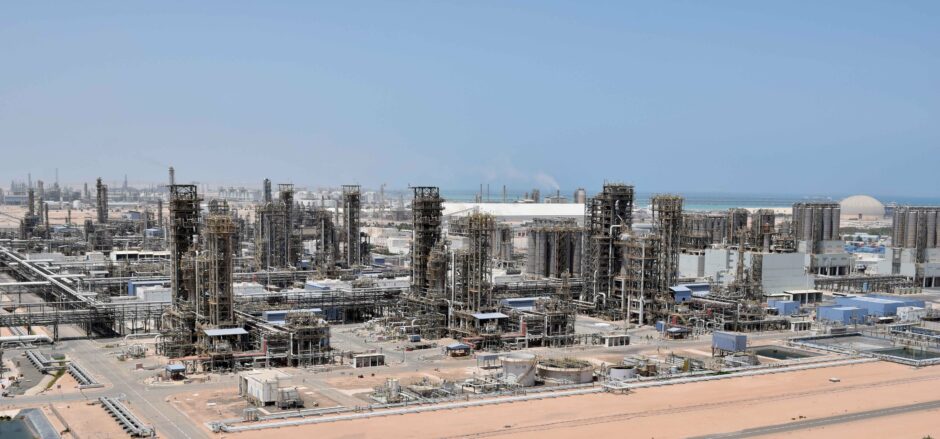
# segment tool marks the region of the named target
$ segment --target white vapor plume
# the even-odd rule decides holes
[[[540,186],[545,187],[549,187],[553,190],[559,190],[560,186],[555,179],[555,178],[544,172],[540,171],[535,174],[534,179],[536,183]]]

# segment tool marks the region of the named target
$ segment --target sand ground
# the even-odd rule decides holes
[[[725,432],[903,405],[940,399],[940,367],[915,369],[895,364],[879,362],[873,363],[645,389],[626,395],[598,394],[494,405],[456,410],[404,415],[241,433],[230,436],[244,438],[263,438],[276,436],[283,438],[370,438],[380,431],[383,437],[419,438],[432,437],[502,437],[525,438],[616,437],[673,438]],[[940,436],[940,418],[934,410],[853,422],[791,433],[790,437],[895,437],[895,433],[910,433],[906,437]],[[842,382],[830,383],[829,377],[838,377]],[[895,424],[902,420],[905,424],[899,429]]]
[[[0,228],[6,228],[19,227],[19,220],[23,218],[27,210],[25,206],[12,206],[6,205],[0,207]],[[95,208],[86,208],[84,209],[75,209],[71,211],[71,219],[73,224],[79,225],[83,225],[85,219],[95,219],[97,214]],[[50,208],[49,214],[50,222],[54,225],[61,224],[65,224],[68,213],[68,209],[54,209]],[[116,214],[120,210],[112,209]]]
[[[850,423],[776,434],[777,437],[797,439],[802,438],[811,439],[823,437],[830,438],[858,438],[875,437],[886,438],[890,437],[899,438],[910,438],[917,439],[929,436],[937,437],[937,433],[940,429],[940,410],[930,410],[921,412],[892,416]]]
[[[60,403],[53,405],[74,433],[73,437],[88,438],[124,438],[129,436],[121,427],[106,411],[94,398],[95,403],[82,402]],[[49,419],[55,419],[51,415]]]

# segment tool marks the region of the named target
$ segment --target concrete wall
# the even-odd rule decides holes
[[[783,292],[788,289],[794,289],[813,288],[813,283],[811,277],[804,271],[804,263],[806,255],[799,253],[768,253],[763,255],[762,272],[762,285],[765,293],[773,294]],[[749,258],[744,261],[747,263]]]
[[[925,250],[925,258],[928,263],[940,263],[940,248],[929,248]]]
[[[812,259],[812,266],[815,274],[822,270],[819,274],[840,275],[846,275],[850,274],[853,263],[852,256],[844,252],[842,253],[835,253],[817,254],[811,255]]]
[[[730,263],[731,259],[731,252],[727,249],[706,249],[704,252],[704,257],[703,276],[717,278],[717,272],[726,271],[731,267]]]
[[[884,258],[878,261],[875,266],[876,274],[881,275],[888,275],[893,274],[893,256],[895,249],[890,247],[885,248]]]
[[[862,309],[851,307],[819,307],[817,315],[817,320],[821,321],[840,322],[844,324],[863,323],[864,319],[865,311]]]
[[[845,254],[845,250],[844,248],[845,242],[840,240],[832,240],[828,241],[821,241],[817,243],[817,253],[830,254]]]
[[[683,277],[700,278],[705,276],[705,256],[702,254],[679,254],[679,276]]]

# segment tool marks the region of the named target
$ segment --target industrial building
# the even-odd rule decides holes
[[[0,241],[0,263],[14,280],[3,290],[36,292],[45,302],[0,316],[0,327],[48,326],[55,341],[60,325],[79,325],[90,338],[157,334],[155,349],[172,367],[171,380],[192,372],[238,372],[239,394],[258,408],[250,416],[262,416],[264,406],[295,407],[304,401],[280,367],[343,367],[371,369],[398,361],[397,354],[359,347],[334,325],[364,325],[368,336],[405,343],[402,349],[438,351],[443,358],[473,357],[502,364],[502,373],[453,385],[385,383],[371,397],[386,402],[505,391],[533,385],[576,385],[597,379],[595,367],[582,360],[509,351],[579,345],[618,349],[631,345],[631,330],[655,330],[661,339],[694,338],[713,332],[712,354],[724,364],[750,364],[746,332],[884,324],[889,320],[914,326],[937,315],[930,302],[917,294],[937,284],[936,208],[897,207],[893,241],[875,275],[858,271],[839,234],[842,204],[827,202],[797,202],[789,215],[771,209],[688,211],[682,195],[653,194],[647,210],[636,206],[634,186],[607,182],[592,196],[580,188],[570,202],[558,194],[544,198],[534,192],[520,203],[451,203],[436,186],[414,186],[396,202],[352,184],[317,192],[265,179],[257,192],[222,188],[209,196],[193,184],[179,184],[172,169],[169,182],[158,192],[135,191],[136,204],[115,206],[115,193],[99,178],[85,198],[94,211],[78,228],[67,215],[64,222],[51,221],[40,188],[22,187],[22,215]],[[603,376],[656,375],[649,363],[634,362],[602,371]],[[595,321],[601,331],[585,330],[584,318]]]
[[[880,264],[878,269],[879,273],[902,275],[913,279],[915,285],[923,287],[931,287],[940,286],[940,223],[937,218],[940,214],[940,207],[932,206],[900,206],[894,209],[891,247],[885,250],[885,258]]]

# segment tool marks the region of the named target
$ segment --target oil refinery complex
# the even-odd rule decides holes
[[[940,326],[940,206],[885,205],[866,195],[835,201],[798,201],[788,209],[755,207],[710,211],[686,209],[681,194],[654,194],[640,204],[634,186],[610,182],[596,189],[544,196],[537,188],[516,199],[493,200],[481,190],[474,202],[448,200],[437,186],[413,186],[404,191],[366,190],[357,184],[314,190],[264,179],[258,188],[210,187],[182,182],[170,167],[168,181],[144,187],[106,185],[101,178],[77,188],[15,180],[0,195],[0,412],[19,416],[38,437],[193,437],[340,436],[385,429],[391,437],[533,434],[547,427],[525,422],[524,406],[565,411],[558,428],[615,428],[636,417],[653,420],[662,401],[695,401],[668,392],[725,395],[732,406],[754,396],[739,383],[766,387],[767,405],[807,396],[772,387],[787,376],[817,389],[829,386],[847,395],[880,385],[883,391],[940,380]],[[888,406],[854,406],[856,417],[841,419],[842,410],[808,419],[752,416],[753,424],[731,423],[702,432],[722,437],[746,437],[785,431],[804,431],[940,408],[940,403],[913,399]],[[497,425],[464,426],[495,407],[508,407]],[[575,400],[599,414],[583,416],[564,402]],[[685,430],[668,431],[663,437],[687,436]],[[599,413],[633,405],[630,412]],[[868,382],[874,375],[895,381]]]

